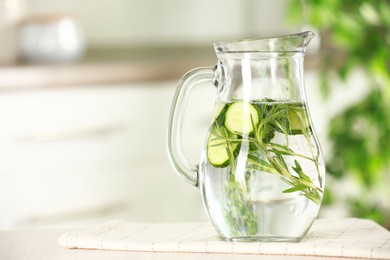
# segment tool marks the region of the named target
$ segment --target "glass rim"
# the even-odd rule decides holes
[[[309,42],[316,35],[310,31],[303,32],[289,35],[278,36],[265,38],[256,38],[228,41],[215,42],[213,45],[217,55],[226,54],[255,53],[262,54],[266,55],[270,53],[278,54],[290,53],[304,53]]]

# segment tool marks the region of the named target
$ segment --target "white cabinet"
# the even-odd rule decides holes
[[[201,220],[206,218],[198,190],[183,182],[174,172],[168,161],[165,148],[165,136],[171,101],[177,82],[160,82],[133,85],[93,86],[30,90],[6,91],[0,93],[0,228],[17,227],[26,227],[48,224],[60,226],[68,221],[85,219],[119,217],[127,220],[146,221],[160,221]],[[199,90],[201,94],[194,93],[188,115],[193,118],[185,128],[186,136],[191,136],[190,142],[185,142],[186,150],[192,158],[198,159],[212,109],[215,91],[210,86]]]

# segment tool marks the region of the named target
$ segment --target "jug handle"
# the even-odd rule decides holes
[[[174,168],[178,174],[180,176],[189,183],[197,187],[198,185],[198,164],[191,164],[186,158],[183,152],[182,145],[182,128],[186,105],[190,94],[193,87],[201,83],[206,82],[212,83],[214,76],[214,68],[210,67],[200,67],[189,71],[180,80],[174,96],[170,113],[167,136],[167,149],[169,158]]]

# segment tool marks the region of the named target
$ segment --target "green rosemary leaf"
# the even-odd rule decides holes
[[[311,180],[303,171],[300,165],[297,160],[294,160],[295,166],[296,167],[292,166],[291,168],[299,175],[299,177],[306,181],[311,182]]]
[[[274,152],[275,154],[288,155],[296,155],[294,151],[291,149],[285,146],[278,144],[274,143],[270,143],[269,146],[272,148],[267,151]]]
[[[284,169],[288,169],[287,165],[282,155],[280,154],[276,154],[273,158],[275,159],[280,166]]]
[[[302,194],[306,197],[315,203],[319,205],[321,202],[321,197],[318,192],[312,191],[306,191]]]
[[[297,185],[291,188],[289,188],[283,191],[283,193],[290,193],[298,191],[301,191],[307,188],[306,186],[302,185]]]
[[[293,165],[292,168],[295,172],[299,174],[299,172],[303,171],[302,170],[301,166],[300,165],[297,161],[298,160],[294,160],[295,168]]]

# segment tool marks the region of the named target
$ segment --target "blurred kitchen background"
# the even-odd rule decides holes
[[[311,29],[318,35],[310,45],[305,63],[306,91],[313,121],[327,161],[327,189],[321,214],[324,218],[349,216],[370,218],[389,228],[390,224],[390,51],[390,1],[380,0],[337,1],[331,0],[306,1],[302,0],[212,0],[114,0],[110,1],[74,0],[0,0],[0,228],[53,227],[86,227],[112,219],[159,222],[207,220],[199,192],[175,175],[166,155],[165,138],[170,105],[179,78],[189,69],[201,66],[214,66],[217,61],[211,43],[218,41],[281,35]],[[205,85],[195,90],[191,98],[184,128],[185,152],[194,163],[198,160],[211,116],[216,89]]]

